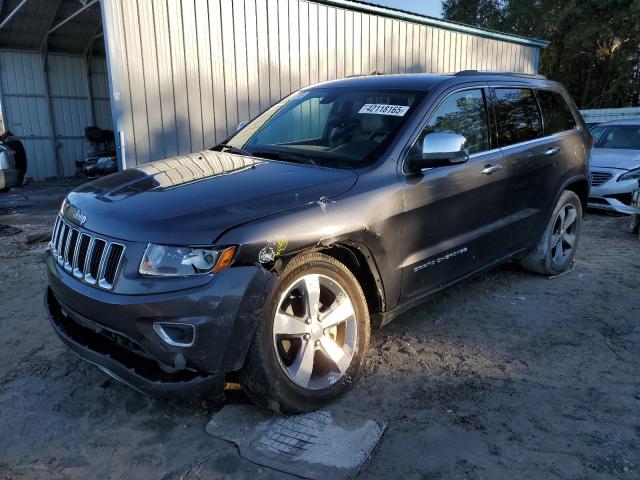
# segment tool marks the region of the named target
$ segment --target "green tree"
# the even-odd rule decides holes
[[[541,52],[540,73],[565,84],[581,108],[598,108],[632,106],[640,106],[640,0],[443,0],[444,18],[450,20],[529,37],[545,39],[551,44]]]

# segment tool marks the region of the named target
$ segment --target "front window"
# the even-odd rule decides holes
[[[596,140],[595,148],[626,149],[635,150],[640,150],[640,125],[615,125],[611,126],[598,126],[592,130],[592,134]]]
[[[489,132],[484,95],[482,89],[470,89],[451,94],[440,104],[430,118],[420,136],[417,144],[421,150],[426,135],[435,132],[448,132],[463,135],[467,140],[466,146],[471,154],[478,153],[489,149]]]
[[[320,88],[298,92],[266,111],[229,139],[224,146],[243,150],[248,154],[259,157],[342,168],[360,168],[372,164],[398,133],[424,96],[424,92],[411,92],[396,90],[362,90]]]

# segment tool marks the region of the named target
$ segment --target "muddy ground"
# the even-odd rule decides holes
[[[554,279],[536,276],[509,265],[456,286],[434,300],[406,314],[384,329],[373,332],[371,353],[363,377],[339,403],[339,408],[351,409],[389,422],[382,444],[360,477],[368,479],[640,479],[640,239],[625,233],[626,218],[591,213],[585,221],[575,271]],[[47,184],[33,184],[0,196],[0,222],[25,229],[21,234],[0,239],[0,479],[59,478],[63,479],[108,478],[144,479],[283,478],[281,474],[240,459],[234,446],[206,435],[204,428],[212,412],[206,407],[186,407],[146,398],[120,385],[67,351],[52,333],[42,305],[45,280],[42,244],[25,251],[20,245],[27,234],[49,229],[62,197],[76,182],[62,181]]]

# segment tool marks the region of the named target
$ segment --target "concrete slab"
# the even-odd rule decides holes
[[[356,475],[364,466],[381,440],[386,424],[340,409],[339,414],[330,408],[300,415],[280,415],[248,405],[227,405],[214,414],[206,429],[211,436],[236,443],[242,457],[256,464],[309,479],[348,478]]]

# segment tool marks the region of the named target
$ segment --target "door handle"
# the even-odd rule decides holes
[[[560,147],[555,147],[551,148],[547,149],[549,150],[544,151],[544,155],[549,156],[555,155],[556,154],[560,152]]]
[[[490,175],[502,169],[503,167],[502,165],[498,164],[493,164],[485,166],[481,171],[481,174]]]

